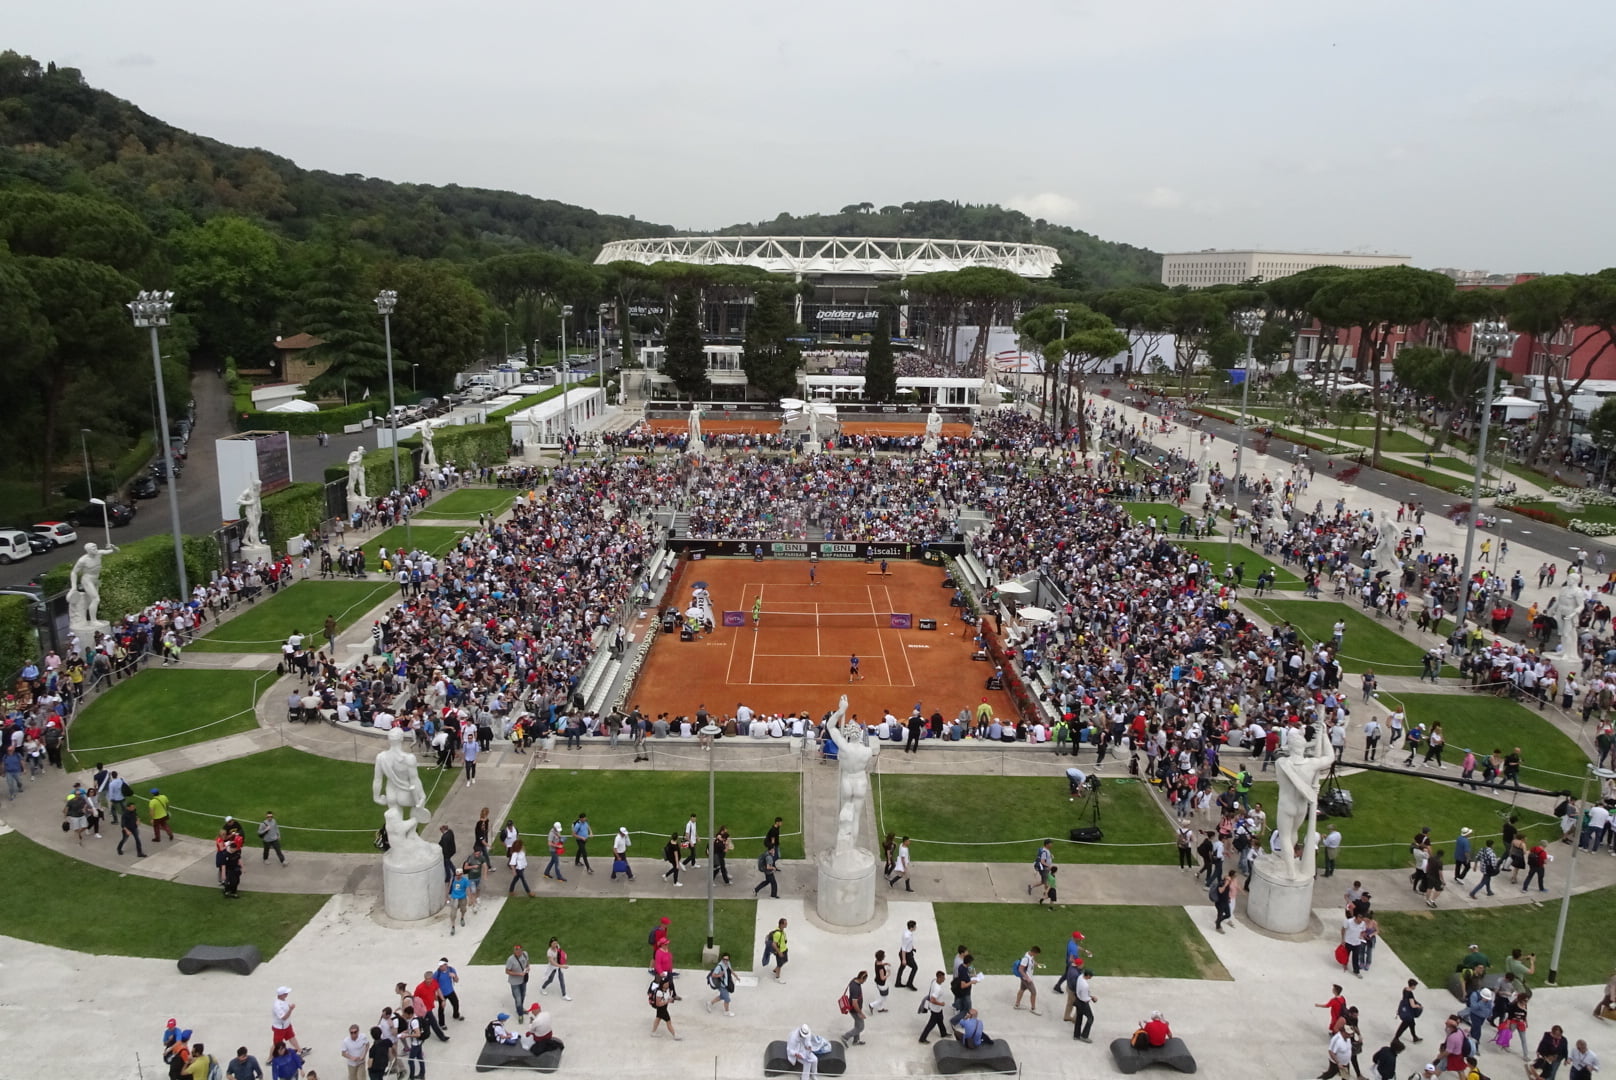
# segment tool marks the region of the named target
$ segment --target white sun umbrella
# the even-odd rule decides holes
[[[1041,623],[1053,621],[1056,614],[1048,609],[1032,606],[1020,608],[1017,616],[1026,622]]]
[[[801,399],[790,397],[780,399],[780,405],[783,409],[790,410],[800,410],[807,404]]]
[[[1031,593],[1031,589],[1017,581],[1011,580],[999,584],[996,588],[999,593],[1006,595],[1026,595]]]

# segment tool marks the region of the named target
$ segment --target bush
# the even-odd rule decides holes
[[[252,411],[238,411],[234,417],[237,430],[286,431],[295,436],[310,436],[325,432],[341,437],[346,426],[361,423],[369,417],[386,415],[387,404],[372,399],[350,405],[324,409],[316,413],[287,413]]]
[[[598,376],[592,376],[585,380],[569,384],[565,387],[555,386],[493,411],[486,416],[489,421],[501,419],[537,404],[560,396],[564,388],[569,391],[581,388],[591,388],[598,385]]]
[[[439,462],[452,463],[461,468],[503,464],[509,457],[511,440],[509,424],[501,421],[478,425],[438,428],[435,432],[435,446]]]
[[[391,447],[366,452],[363,459],[367,490],[373,499],[384,496],[394,489],[393,456]],[[408,485],[416,478],[414,465],[415,459],[407,440],[401,440],[399,446],[399,458],[400,478],[403,484]],[[349,467],[344,463],[326,467],[325,481],[346,481]]]
[[[114,622],[159,600],[178,598],[179,586],[176,575],[172,541],[168,534],[161,534],[119,546],[117,551],[106,556],[102,568],[99,619]],[[208,581],[218,568],[219,552],[215,537],[184,537],[186,571],[190,582]],[[41,581],[47,596],[67,591],[72,563],[64,563],[46,572]]]
[[[313,482],[296,483],[262,498],[262,527],[266,540],[283,550],[286,540],[293,536],[316,530],[325,518],[325,485]]]
[[[38,635],[28,619],[32,602],[27,597],[16,595],[0,595],[0,670],[8,681],[27,663],[40,657]]]
[[[1576,528],[1576,522],[1570,521],[1566,515],[1556,511],[1540,507],[1527,506],[1516,503],[1498,503],[1497,510],[1515,513],[1533,520],[1563,527]]]

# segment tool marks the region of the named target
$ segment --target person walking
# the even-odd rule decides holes
[[[505,962],[505,972],[507,976],[516,1014],[521,1015],[525,1010],[525,998],[530,969],[530,961],[528,955],[520,944],[514,944],[510,955]]]
[[[1501,864],[1492,839],[1486,839],[1477,860],[1481,876],[1480,880],[1468,894],[1473,900],[1484,888],[1489,896],[1495,895],[1490,883],[1501,871]]]
[[[1528,871],[1523,883],[1521,891],[1528,892],[1534,876],[1539,883],[1539,892],[1547,892],[1544,877],[1546,866],[1550,856],[1541,843],[1535,843],[1527,854],[1527,861]]]
[[[1030,993],[1029,1009],[1033,1015],[1041,1015],[1037,1009],[1037,991],[1034,979],[1035,971],[1042,966],[1036,961],[1042,950],[1034,944],[1013,966],[1013,973],[1020,979],[1013,1006],[1014,1010],[1020,1010],[1023,996]]]
[[[571,830],[575,843],[575,851],[574,866],[583,866],[587,873],[592,874],[593,870],[589,862],[587,847],[588,842],[592,835],[592,830],[585,813],[580,813],[573,824]]]
[[[935,1028],[941,1037],[946,1038],[950,1037],[950,1033],[943,1020],[943,1010],[948,1000],[948,985],[946,971],[937,970],[933,983],[928,987],[922,1006],[928,1017],[927,1022],[921,1033],[918,1041],[923,1045],[928,1044],[930,1032]]]
[[[448,902],[446,906],[449,916],[451,937],[455,934],[458,926],[463,927],[467,905],[472,891],[471,883],[464,868],[457,868],[449,885],[447,894]],[[467,864],[475,868],[476,864],[474,860],[468,859]]]
[[[1090,973],[1085,968],[1077,972],[1074,984],[1075,1004],[1074,1008],[1075,1016],[1073,1034],[1074,1039],[1085,1042],[1093,1042],[1089,1035],[1092,1028],[1094,1017],[1092,1005],[1099,999],[1092,992]]]
[[[899,962],[895,984],[899,988],[907,988],[914,992],[918,989],[913,982],[917,972],[915,931],[917,925],[915,920],[909,920],[901,935],[898,954]],[[905,969],[909,972],[909,980],[906,985],[903,978]]]
[[[1214,903],[1216,911],[1215,930],[1219,933],[1224,933],[1224,924],[1232,921],[1232,912],[1238,887],[1236,876],[1237,871],[1229,871],[1222,880],[1213,886],[1211,898]]]
[[[760,967],[768,968],[771,957],[774,961],[773,975],[776,981],[783,984],[782,968],[788,962],[789,947],[786,931],[788,920],[782,917],[778,922],[777,927],[766,935],[765,949]]]
[[[525,849],[525,842],[519,839],[510,847],[507,859],[508,867],[512,875],[512,879],[508,888],[508,895],[513,894],[517,884],[521,884],[527,896],[533,896],[531,888],[525,877],[525,871],[528,865],[528,861]]]
[[[556,937],[550,937],[546,951],[546,977],[540,988],[541,996],[547,996],[548,988],[552,981],[559,981],[559,987],[563,1000],[569,1001],[573,1000],[567,992],[564,971],[568,964],[568,956]]]
[[[655,978],[648,989],[648,1002],[654,1011],[654,1019],[650,1033],[653,1037],[659,1034],[659,1028],[665,1024],[668,1032],[675,1041],[682,1041],[682,1037],[677,1034],[668,1007],[676,999],[669,976],[661,975]]]
[[[242,875],[242,855],[239,835],[232,835],[226,843],[224,851],[224,869],[223,898],[236,899],[240,897],[239,889]]]
[[[770,890],[771,898],[778,898],[777,872],[778,868],[778,848],[769,845],[760,855],[757,861],[757,869],[764,874],[764,878],[754,888],[754,896],[766,887]]]
[[[136,858],[145,858],[140,835],[140,823],[137,810],[133,799],[123,802],[119,815],[121,834],[116,854],[122,855],[127,842],[132,839],[136,845]]]
[[[266,811],[264,819],[259,823],[256,830],[261,842],[263,850],[263,861],[267,863],[271,850],[277,855],[280,865],[284,866],[288,863],[282,850],[280,828],[273,811]]]
[[[1414,1044],[1423,1041],[1417,1033],[1416,1024],[1425,1009],[1416,997],[1417,979],[1410,978],[1401,993],[1401,997],[1396,1012],[1399,1024],[1392,1038],[1394,1043],[1400,1040],[1406,1030]]]
[[[474,836],[472,852],[472,858],[483,866],[492,877],[493,871],[489,847],[491,839],[490,807],[483,807],[474,826]]]
[[[634,876],[627,859],[627,852],[632,843],[626,828],[621,826],[613,838],[613,862],[611,876],[611,880],[615,881],[619,873],[625,874],[630,881],[634,880]]]
[[[680,857],[680,834],[670,834],[669,840],[664,844],[663,855],[664,861],[668,864],[668,868],[661,877],[665,882],[671,874],[675,887],[682,887],[679,877],[681,864]]]
[[[550,856],[542,875],[547,879],[553,878],[560,881],[566,880],[561,871],[560,859],[564,852],[564,842],[561,822],[555,821],[547,836],[547,845]]]
[[[889,983],[891,976],[892,966],[886,959],[885,950],[876,950],[873,963],[873,973],[877,994],[869,1008],[869,1013],[888,1012]]]
[[[297,1005],[288,1000],[292,991],[290,987],[282,986],[275,991],[275,999],[271,1007],[272,1015],[272,1030],[271,1045],[284,1042],[305,1056],[313,1050],[303,1048],[298,1041],[292,1020]]]
[[[461,748],[465,780],[467,788],[476,783],[477,760],[481,747],[476,735],[472,735],[464,740]]]
[[[721,878],[725,885],[732,884],[727,869],[727,855],[734,845],[727,826],[721,826],[714,837],[711,846],[711,877],[715,880]]]
[[[454,832],[446,825],[440,825],[440,834],[438,842],[441,854],[444,873],[444,881],[446,885],[452,881],[455,863],[454,859],[457,849],[457,844]]]
[[[912,885],[909,879],[911,860],[909,848],[909,837],[905,836],[899,843],[894,862],[894,872],[888,879],[889,887],[894,887],[898,880],[904,880],[906,892],[913,892]]]
[[[436,998],[437,1018],[440,1029],[446,1022],[445,1002],[449,1006],[454,1020],[461,1022],[464,1018],[461,1013],[457,989],[459,978],[457,970],[451,965],[447,957],[441,957],[437,967],[431,976],[436,984]]]
[[[851,1018],[852,1028],[843,1035],[843,1042],[848,1046],[861,1045],[866,1016],[864,1005],[863,985],[868,977],[868,971],[861,970],[848,984],[839,1003],[842,1012]]]
[[[692,813],[684,827],[684,833],[681,844],[684,855],[682,862],[685,868],[695,868],[699,866],[697,859],[699,844],[699,831],[696,814]]]
[[[716,995],[706,1003],[706,1011],[711,1012],[713,1005],[723,1002],[725,1016],[733,1018],[735,1014],[731,1007],[732,997],[735,987],[734,973],[730,955],[726,952],[720,955],[719,959],[707,977],[708,988],[715,991]]]
[[[159,842],[163,833],[167,832],[171,842],[175,840],[170,822],[169,801],[167,796],[162,795],[159,789],[154,787],[150,791],[150,798],[148,802],[148,811],[151,823],[154,830],[153,843]]]

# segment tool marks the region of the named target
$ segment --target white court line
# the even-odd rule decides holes
[[[877,624],[877,641],[880,648],[887,680],[889,686],[893,685],[893,669],[888,660],[879,626]],[[872,611],[872,618],[877,616],[876,608],[873,595],[873,586],[866,586],[869,596],[869,601]]]
[[[911,665],[907,659],[907,649],[904,649],[900,654],[904,659],[910,682],[908,686],[913,687],[916,685]],[[887,602],[889,611],[894,610],[889,586],[882,586],[887,597]],[[889,673],[889,680],[891,679],[893,673]]]
[[[739,635],[732,635],[731,640],[729,660],[726,666],[726,673],[725,682],[730,683],[733,681],[731,677],[733,665],[735,646],[736,641]],[[741,596],[741,610],[746,611],[745,599],[746,590],[749,586],[743,585]]]

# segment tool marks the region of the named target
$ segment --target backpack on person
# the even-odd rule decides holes
[[[1208,891],[1208,897],[1212,902],[1216,903],[1220,900],[1222,881],[1219,879],[1215,879],[1209,884]]]
[[[1012,974],[1018,978],[1022,976],[1023,972],[1023,957],[1015,961],[1012,966]]]
[[[761,872],[767,872],[769,868],[769,852],[766,850],[758,856],[756,863],[757,869]]]
[[[495,1021],[490,1021],[485,1025],[484,1034],[486,1044],[494,1044],[498,1042],[495,1032]]]

